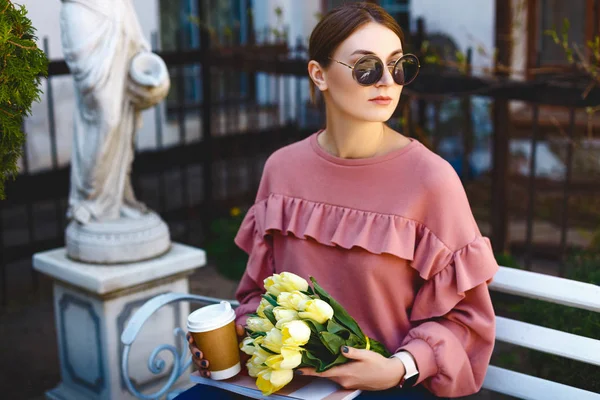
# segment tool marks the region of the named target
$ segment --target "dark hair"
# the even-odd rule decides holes
[[[392,30],[400,39],[404,44],[404,35],[402,30],[396,21],[390,14],[377,4],[366,2],[354,2],[344,4],[329,11],[317,24],[310,35],[308,52],[309,60],[315,60],[324,68],[328,67],[331,62],[329,58],[334,52],[340,44],[359,28],[370,22],[376,22]],[[315,97],[315,85],[311,80],[310,85],[310,95],[313,102]]]

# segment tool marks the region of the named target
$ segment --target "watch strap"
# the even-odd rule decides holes
[[[405,369],[405,374],[400,382],[400,387],[408,387],[413,386],[416,382],[418,378],[419,372],[417,367],[416,362],[413,357],[409,352],[405,351],[401,351],[390,356],[400,359],[404,365]]]

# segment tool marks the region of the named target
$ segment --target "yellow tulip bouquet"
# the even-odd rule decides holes
[[[380,342],[366,336],[356,322],[337,301],[336,301],[311,277],[312,287],[302,278],[292,273],[285,272],[271,276],[264,280],[264,286],[266,291],[255,313],[250,315],[246,324],[247,337],[240,343],[240,350],[252,357],[247,361],[248,374],[256,379],[256,385],[264,395],[269,395],[281,389],[292,380],[294,368],[314,367],[317,372],[322,372],[332,367],[350,361],[341,353],[341,346],[346,346],[374,351],[386,357],[391,355]]]

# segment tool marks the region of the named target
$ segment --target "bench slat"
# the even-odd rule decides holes
[[[588,400],[600,400],[600,394],[588,391],[547,380],[493,366],[489,366],[484,382],[483,387],[486,389],[523,399],[532,400],[563,400],[567,399]]]
[[[498,316],[496,319],[496,339],[505,342],[547,353],[553,354],[586,363],[600,366],[600,340],[593,339],[535,325],[502,317]]]
[[[588,310],[596,312],[600,312],[600,286],[528,271],[520,270],[501,266],[490,285],[490,289],[496,291],[526,297]]]

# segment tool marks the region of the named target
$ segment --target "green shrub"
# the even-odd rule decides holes
[[[10,0],[0,0],[0,199],[5,199],[4,186],[6,179],[10,177],[14,178],[18,172],[17,162],[22,153],[22,149],[25,139],[25,135],[21,130],[23,117],[30,114],[33,101],[39,101],[40,89],[40,75],[47,75],[47,59],[44,53],[36,45],[35,30],[27,16],[27,12],[25,6],[14,6]]]
[[[248,259],[248,255],[234,243],[234,239],[244,218],[245,212],[239,208],[235,207],[230,210],[229,216],[218,218],[211,223],[211,235],[214,239],[210,240],[206,246],[207,255],[209,260],[214,262],[219,273],[229,279],[234,280],[240,280],[245,270]]]
[[[496,261],[499,265],[507,267],[519,269],[523,269],[518,262],[510,253],[506,252],[502,253],[496,253],[495,256]]]

